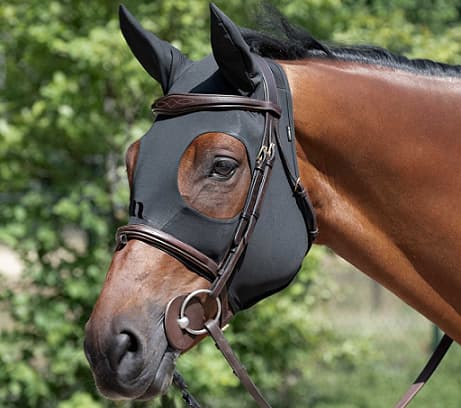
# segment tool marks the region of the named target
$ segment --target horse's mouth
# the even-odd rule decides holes
[[[103,373],[99,370],[95,370],[94,375],[97,387],[100,393],[107,398],[114,400],[149,400],[160,395],[165,394],[171,384],[176,364],[176,360],[180,352],[167,348],[155,370],[146,366],[139,375],[131,380],[123,379],[115,372],[108,376],[107,373]]]

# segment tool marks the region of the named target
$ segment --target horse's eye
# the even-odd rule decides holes
[[[235,172],[238,166],[238,162],[232,158],[226,157],[216,157],[213,164],[212,168],[210,172],[210,177],[226,180],[230,178]]]

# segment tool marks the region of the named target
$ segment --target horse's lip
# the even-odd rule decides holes
[[[165,394],[171,384],[173,377],[174,372],[176,365],[176,360],[180,353],[177,351],[168,348],[165,352],[155,374],[154,378],[150,384],[146,389],[140,396],[136,397],[136,400],[149,400],[155,397],[155,396]]]
[[[114,400],[149,400],[159,395],[165,394],[171,383],[176,365],[175,362],[180,353],[167,347],[153,376],[150,374],[148,369],[145,369],[141,375],[129,383],[120,383],[115,372],[113,373],[115,378],[114,385],[100,384],[98,380],[99,377],[95,376],[97,388],[105,397]],[[149,382],[149,377],[152,378]]]

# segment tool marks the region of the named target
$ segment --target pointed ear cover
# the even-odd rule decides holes
[[[119,10],[120,28],[132,52],[147,72],[156,80],[161,84],[164,93],[167,93],[174,81],[185,68],[191,63],[181,52],[166,41],[161,40],[152,33],[142,28],[140,24],[128,10],[121,4]]]
[[[212,3],[210,4],[211,18],[211,43],[214,57],[225,77],[234,87],[244,94],[249,94],[253,92],[261,80],[257,63],[255,58],[251,53],[249,47],[242,36],[238,27],[217,7]]]

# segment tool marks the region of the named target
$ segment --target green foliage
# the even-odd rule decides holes
[[[119,34],[116,1],[58,1],[18,0],[0,4],[0,241],[19,253],[25,264],[25,274],[19,285],[2,285],[0,311],[7,313],[12,323],[0,333],[0,407],[105,407],[114,405],[98,396],[82,351],[83,328],[98,294],[111,254],[113,232],[126,218],[128,195],[123,166],[123,152],[129,143],[142,135],[150,123],[149,103],[161,91],[132,56]],[[317,249],[307,260],[308,264],[291,287],[235,319],[227,335],[254,377],[276,406],[373,406],[368,402],[341,404],[336,401],[350,401],[344,387],[326,399],[315,373],[337,369],[345,374],[366,357],[379,358],[363,339],[344,342],[309,314],[309,310],[328,296],[329,291],[316,272],[316,263],[323,252]],[[281,0],[276,3],[289,18],[321,38],[338,41],[375,43],[417,57],[425,56],[449,62],[460,62],[461,35],[459,2],[446,0],[359,0]],[[144,2],[132,0],[126,4],[141,19],[143,24],[195,59],[209,53],[208,3],[202,0],[155,0]],[[205,341],[197,349],[183,357],[179,364],[186,377],[194,380],[191,385],[208,406],[248,406],[248,400],[210,341]],[[223,0],[216,2],[241,25],[251,25],[256,0]],[[118,406],[181,406],[178,394],[151,403],[114,404]],[[306,401],[306,384],[311,384],[310,393],[318,398]],[[305,365],[305,358],[319,363]],[[71,238],[79,234],[80,245]]]

